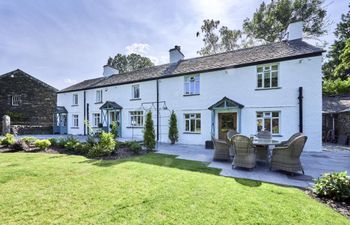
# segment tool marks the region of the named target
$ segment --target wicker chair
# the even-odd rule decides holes
[[[279,144],[274,147],[281,147],[286,146],[290,143],[296,138],[304,134],[301,133],[300,132],[293,134],[287,141],[283,141]]]
[[[256,156],[257,160],[264,161],[268,162],[268,146],[257,145],[256,148]],[[262,131],[257,134],[257,137],[263,139],[272,139],[272,135],[270,131],[264,130],[266,131]]]
[[[229,147],[229,146],[226,141],[222,140],[219,140],[213,137],[212,136],[212,140],[214,145],[214,154],[213,159],[216,160],[230,160]]]
[[[255,167],[256,163],[256,154],[254,146],[250,138],[242,135],[235,135],[232,140],[234,146],[235,156],[233,160],[233,167],[241,167],[248,168],[250,169]]]
[[[298,137],[297,137],[289,143],[289,145],[281,147],[277,147],[273,149],[272,157],[271,159],[270,170],[273,169],[283,170],[289,172],[295,172],[302,171],[303,175],[305,173],[304,172],[303,168],[301,164],[300,157],[303,150],[305,144],[307,140],[307,136],[302,135]]]
[[[230,157],[234,157],[234,149],[232,141],[233,136],[239,133],[235,130],[229,130],[227,133],[227,142],[229,146],[229,149]]]

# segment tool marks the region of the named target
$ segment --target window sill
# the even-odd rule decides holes
[[[130,99],[130,101],[137,101],[142,99],[140,98],[134,98]]]
[[[192,96],[199,96],[201,94],[184,94],[183,96],[185,97]]]
[[[129,128],[134,129],[132,128],[138,129],[142,129],[145,127],[143,126],[128,126],[125,128],[131,129]]]
[[[73,107],[77,107],[79,105],[70,105]]]
[[[201,134],[201,132],[183,132],[183,134]]]
[[[79,129],[79,127],[71,127],[71,129]]]
[[[95,102],[95,104],[102,104],[104,102],[100,101],[102,102]]]
[[[255,88],[256,91],[265,90],[272,90],[281,89],[281,87],[273,87],[271,88]]]
[[[283,137],[283,135],[277,134],[273,134],[272,137]]]

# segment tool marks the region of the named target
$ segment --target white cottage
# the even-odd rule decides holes
[[[241,133],[249,136],[265,129],[271,131],[275,139],[286,140],[294,133],[301,131],[309,137],[305,147],[305,151],[321,151],[321,122],[322,100],[321,85],[322,81],[321,64],[323,50],[302,41],[302,27],[300,23],[290,25],[285,41],[196,58],[185,59],[178,45],[169,51],[171,63],[120,74],[108,65],[104,66],[104,76],[95,79],[87,80],[64,89],[58,93],[57,104],[61,110],[58,114],[60,129],[62,133],[87,135],[88,129],[83,121],[88,120],[95,130],[99,127],[110,130],[110,125],[114,120],[119,123],[119,136],[125,138],[142,139],[145,114],[148,110],[152,110],[158,142],[168,142],[168,122],[171,111],[174,110],[177,116],[179,133],[179,143],[186,144],[204,144],[213,135],[222,139],[228,129],[234,129]]]

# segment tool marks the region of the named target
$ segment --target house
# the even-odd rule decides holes
[[[309,138],[305,148],[308,151],[321,151],[321,122],[322,100],[321,85],[322,81],[321,64],[323,50],[302,41],[302,22],[297,22],[289,26],[285,41],[201,57],[185,59],[179,46],[169,50],[170,63],[120,74],[109,65],[104,66],[104,76],[84,81],[59,91],[57,104],[66,111],[62,114],[69,134],[87,134],[88,128],[84,122],[86,119],[96,130],[99,126],[110,130],[110,125],[113,121],[117,121],[119,125],[119,137],[137,139],[142,137],[146,111],[152,110],[158,142],[168,142],[168,122],[171,111],[174,110],[177,116],[179,133],[179,143],[188,144],[204,144],[213,135],[219,138],[224,138],[227,129],[235,129],[239,132],[249,136],[265,129],[271,131],[275,139],[284,140],[289,138],[293,133],[303,131]]]
[[[52,124],[54,113],[56,106],[56,97],[57,89],[37,79],[21,70],[18,69],[13,71],[0,75],[0,117],[6,114],[10,116],[11,120],[11,125],[17,126],[19,134],[29,134],[48,133],[52,133]]]
[[[338,95],[334,96],[323,96],[322,122],[323,140],[326,142],[337,142],[344,145],[349,144],[350,128],[350,95]]]

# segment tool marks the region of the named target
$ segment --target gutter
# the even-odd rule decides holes
[[[303,133],[303,87],[299,87],[299,94],[298,98],[299,102],[299,132],[302,133]]]

